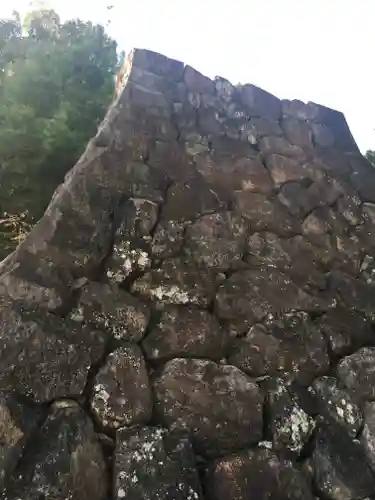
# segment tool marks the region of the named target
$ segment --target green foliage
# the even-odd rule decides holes
[[[365,155],[368,161],[374,166],[375,166],[375,151],[373,150],[368,150]]]
[[[27,214],[27,224],[35,221],[42,215],[57,185],[62,182],[65,174],[72,167],[100,122],[113,96],[113,78],[118,62],[115,43],[106,33],[102,26],[77,20],[61,23],[58,15],[53,10],[44,9],[27,14],[22,27],[19,16],[15,15],[12,19],[0,20],[0,213]],[[0,249],[0,258],[4,256]]]

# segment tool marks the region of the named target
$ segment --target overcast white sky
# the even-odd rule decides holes
[[[375,46],[375,0],[143,0],[52,0],[46,3],[55,8],[62,17],[79,17],[103,23],[110,17],[112,21],[109,29],[121,47],[127,51],[133,47],[148,48],[184,61],[209,76],[222,75],[234,83],[245,82],[254,83],[282,98],[298,98],[305,101],[311,100],[343,111],[361,149],[375,148],[375,74],[373,70]],[[0,16],[7,14],[11,9],[26,10],[29,0],[0,0]],[[108,14],[105,8],[108,3],[115,7]]]

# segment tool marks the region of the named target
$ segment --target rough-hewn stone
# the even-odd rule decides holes
[[[215,317],[207,312],[196,307],[186,307],[167,306],[162,312],[158,324],[152,328],[150,332],[141,344],[148,359],[157,360],[163,360],[178,357],[185,357],[206,358],[214,360],[219,360],[225,355],[229,342],[229,336],[227,330],[221,327]]]
[[[246,446],[259,441],[262,435],[262,408],[263,398],[258,386],[238,369],[229,365],[219,365],[210,361],[189,359],[177,359],[167,362],[161,375],[155,382],[155,387],[157,411],[163,424],[169,427],[185,430],[191,433],[193,437],[193,444],[201,454],[210,455],[217,455]]]
[[[225,500],[229,498],[235,500],[266,500],[270,498],[277,500],[313,500],[314,496],[310,490],[308,483],[300,472],[292,467],[291,462],[280,461],[275,453],[266,449],[260,448],[253,451],[244,451],[217,460],[207,469],[205,482],[208,500]]]
[[[234,500],[369,500],[374,497],[375,301],[375,170],[360,153],[342,113],[311,102],[281,100],[254,85],[233,85],[222,77],[212,80],[189,66],[147,50],[133,50],[126,59],[116,97],[98,131],[54,195],[45,214],[18,248],[0,264],[0,499],[81,499]]]
[[[287,451],[298,455],[311,436],[315,426],[315,422],[299,405],[296,399],[291,396],[283,380],[278,378],[267,381],[266,385],[267,391],[267,410],[270,430],[275,451],[276,450]]]
[[[18,312],[9,305],[3,304],[0,313],[0,320],[2,327],[0,338],[0,388],[27,396],[38,402],[48,402],[57,398],[81,396],[85,388],[90,368],[100,359],[103,354],[105,344],[103,335],[88,327],[82,327],[74,322],[53,316],[39,315],[34,313]]]
[[[71,401],[61,401],[54,403],[45,422],[38,432],[33,437],[33,445],[28,448],[18,464],[3,498],[14,500],[21,498],[27,498],[31,500],[39,500],[42,494],[45,498],[69,498],[76,500],[83,498],[89,498],[93,500],[103,500],[107,498],[108,488],[108,479],[102,450],[94,431],[93,425],[82,409],[75,403]]]
[[[117,500],[128,499],[141,500],[154,498],[156,500],[202,500],[201,488],[197,471],[195,467],[195,458],[188,437],[178,431],[168,431],[162,428],[152,427],[133,427],[128,429],[124,428],[117,431],[114,467],[114,493],[113,498]]]
[[[105,284],[96,282],[91,282],[86,285],[82,289],[79,302],[76,309],[72,311],[71,316],[75,321],[84,322],[97,328],[102,329],[110,334],[117,340],[138,341],[142,338],[148,324],[150,314],[147,305],[123,290],[114,285]]]
[[[351,500],[355,498],[369,498],[373,493],[375,485],[375,479],[367,462],[364,451],[358,442],[353,441],[342,429],[331,426],[320,428],[315,443],[315,448],[312,457],[312,462],[314,474],[314,483],[320,495],[324,498],[335,500]]]
[[[150,389],[147,371],[141,350],[137,345],[124,345],[113,352],[107,357],[106,364],[100,370],[95,378],[90,402],[93,414],[104,428],[116,429],[124,425],[130,426],[143,423],[147,424],[151,417],[152,409],[151,389]]]
[[[346,389],[340,387],[336,378],[324,376],[315,380],[309,390],[313,395],[316,406],[316,412],[324,418],[328,423],[337,424],[344,429],[350,436],[355,437],[362,426],[363,420],[363,414],[360,406],[354,395],[350,394]]]

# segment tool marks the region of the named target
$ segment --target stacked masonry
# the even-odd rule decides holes
[[[127,60],[125,87],[79,161],[56,192],[43,218],[20,247],[1,264],[0,293],[0,483],[2,500],[144,500],[313,500],[375,499],[375,171],[360,154],[341,113],[309,102],[283,101],[252,85],[234,86],[220,77],[212,81],[192,68],[153,52],[135,50]]]

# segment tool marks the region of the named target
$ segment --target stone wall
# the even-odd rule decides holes
[[[43,218],[20,247],[1,264],[0,293],[0,481],[2,500],[107,500],[111,499],[200,500],[308,500],[316,498],[338,500],[375,498],[375,263],[375,171],[360,154],[342,113],[315,104],[281,100],[252,85],[234,86],[221,77],[212,81],[188,66],[150,51],[134,50],[126,61],[124,87],[87,149],[56,192]]]

